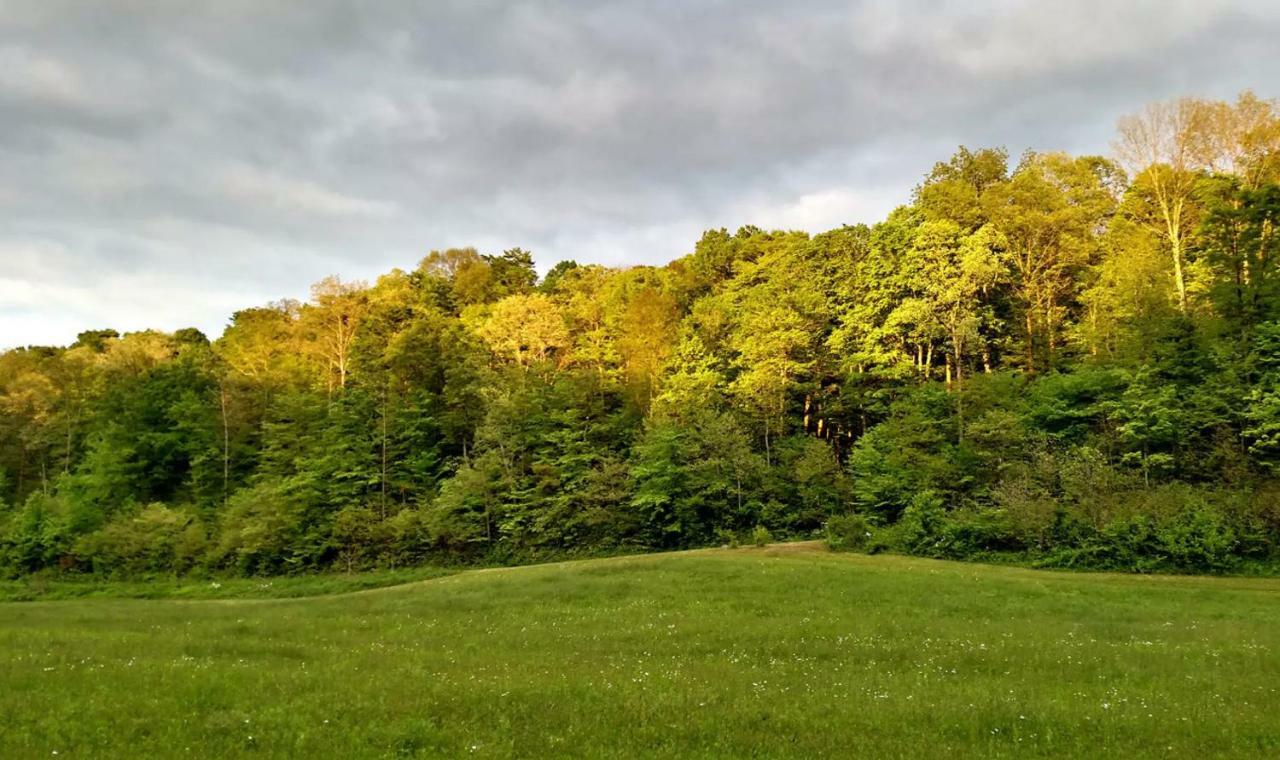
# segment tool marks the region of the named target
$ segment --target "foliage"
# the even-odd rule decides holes
[[[1280,483],[1280,107],[1246,92],[1235,103],[1187,99],[1155,104],[1121,121],[1116,158],[1031,152],[1012,162],[1003,148],[962,148],[928,172],[909,201],[880,222],[812,234],[750,226],[706,231],[688,255],[660,267],[558,263],[540,282],[528,250],[436,249],[410,271],[392,270],[371,283],[324,278],[306,302],[282,301],[236,312],[222,335],[90,329],[68,347],[27,347],[0,353],[0,574],[283,573],[528,559],[578,552],[695,547],[762,530],[780,538],[828,535],[834,545],[889,550],[943,557],[1003,557],[1050,565],[1219,572],[1277,559],[1280,523],[1267,500]]]
[[[825,524],[826,543],[830,549],[838,551],[860,551],[866,548],[872,536],[870,523],[863,515],[853,513],[830,517]]]

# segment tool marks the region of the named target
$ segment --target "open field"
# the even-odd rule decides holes
[[[808,544],[758,549],[716,550],[467,572],[392,588],[305,599],[208,601],[97,599],[0,604],[0,757],[119,757],[676,756],[720,757],[913,756],[1247,757],[1280,756],[1280,580],[1062,574],[884,556],[834,555]]]
[[[82,577],[52,578],[36,576],[0,581],[0,602],[19,601],[41,601],[96,598],[165,599],[260,599],[306,597],[350,592],[404,584],[443,576],[456,571],[448,568],[424,566],[408,568],[348,573],[335,572],[262,578],[246,577],[221,577],[201,579],[179,577],[159,580],[119,581],[90,576]]]

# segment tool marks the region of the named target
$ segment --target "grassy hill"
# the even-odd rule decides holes
[[[812,544],[762,549],[713,550],[467,572],[390,588],[303,599],[185,600],[96,599],[0,604],[0,757],[274,757],[523,756],[874,757],[999,756],[1163,757],[1278,756],[1280,748],[1280,580],[1074,575],[893,557],[828,554]]]

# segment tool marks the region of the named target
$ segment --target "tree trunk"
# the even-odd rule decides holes
[[[19,455],[19,463],[16,490],[16,494],[20,497],[23,493],[26,479],[27,465],[27,448],[25,442],[20,444]]]
[[[1181,314],[1185,315],[1187,312],[1187,294],[1182,262],[1182,247],[1180,241],[1175,240],[1172,244],[1175,281],[1178,297],[1179,309]]]
[[[230,459],[229,448],[229,427],[227,407],[227,396],[225,384],[219,384],[219,396],[223,438],[223,506],[225,507],[229,498],[229,463]]]
[[[1168,188],[1157,185],[1157,198],[1165,223],[1165,233],[1169,240],[1180,313],[1187,314],[1187,291],[1183,263],[1182,218],[1182,199],[1171,201],[1168,194]]]
[[[1029,300],[1025,316],[1025,327],[1026,335],[1025,356],[1027,372],[1034,375],[1035,370],[1034,363],[1034,321],[1032,309]]]
[[[380,497],[380,518],[386,520],[387,474],[388,455],[387,446],[387,391],[385,381],[382,393],[381,416],[381,453],[380,484],[381,488]]]
[[[68,474],[72,453],[73,432],[75,420],[74,416],[68,415],[67,431],[65,444],[64,463],[63,473]]]
[[[1045,316],[1046,336],[1046,363],[1045,367],[1046,371],[1052,371],[1054,363],[1054,355],[1056,347],[1055,335],[1054,310],[1054,301],[1052,292],[1049,293],[1047,312]]]
[[[955,373],[955,388],[957,404],[957,443],[963,443],[964,419],[963,368],[962,364],[963,346],[963,340],[957,331],[952,338],[954,351]]]

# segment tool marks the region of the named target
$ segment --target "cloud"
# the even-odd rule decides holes
[[[241,165],[219,172],[216,182],[231,202],[265,203],[310,214],[363,217],[381,219],[393,216],[397,210],[396,204],[364,199],[342,194],[308,181],[289,178]]]
[[[113,314],[112,326],[124,332],[146,329],[158,323],[168,325],[170,330],[189,323],[189,303],[203,302],[223,310],[224,316],[217,324],[221,326],[234,311],[242,306],[234,294],[213,292],[186,277],[145,273],[124,275],[109,275],[90,284],[63,284],[46,280],[33,282],[0,276],[0,331],[30,332],[37,319],[43,328],[64,332],[73,338],[79,331],[104,326],[98,315],[105,313]]]
[[[84,103],[90,100],[84,84],[76,71],[62,62],[41,56],[21,47],[8,46],[0,49],[0,91],[37,100],[75,105]]]
[[[216,335],[232,310],[271,298],[305,296],[309,283],[327,274],[366,279],[393,266],[411,266],[430,248],[474,244],[493,250],[516,244],[532,250],[543,269],[564,258],[613,264],[661,263],[689,251],[702,229],[752,224],[817,230],[847,222],[874,221],[907,197],[920,176],[959,144],[1106,152],[1117,116],[1150,100],[1188,93],[1228,98],[1244,87],[1280,96],[1280,7],[1265,1],[1173,0],[967,3],[932,0],[798,0],[783,6],[763,0],[474,2],[223,1],[196,8],[122,0],[0,0],[0,336],[0,345],[68,341],[84,326],[198,326]]]
[[[752,220],[759,227],[819,232],[858,222],[871,223],[883,217],[892,207],[886,207],[886,198],[871,197],[855,189],[846,187],[835,187],[805,193],[794,199],[780,204],[748,206],[741,214],[742,218]]]

